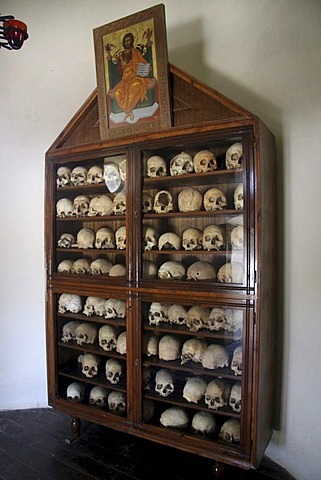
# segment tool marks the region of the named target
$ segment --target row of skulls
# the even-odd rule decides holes
[[[185,326],[192,332],[196,332],[202,329],[206,329],[213,331],[242,332],[243,324],[243,314],[242,310],[222,307],[216,307],[210,308],[199,305],[195,305],[188,307],[178,304],[167,304],[156,302],[152,302],[149,307],[148,312],[148,321],[149,325],[154,325],[158,326],[162,323],[169,324],[175,326]]]
[[[207,149],[202,149],[193,156],[186,152],[181,152],[169,160],[169,171],[171,176],[184,175],[191,173],[203,173],[212,172],[218,169],[218,164],[217,159],[214,153]],[[235,142],[226,150],[225,157],[225,165],[226,169],[238,169],[243,167],[243,147],[241,142]],[[151,178],[164,176],[168,175],[168,171],[167,162],[164,157],[158,155],[154,155],[148,159],[146,164],[147,170],[146,175]]]
[[[58,218],[80,217],[87,216],[91,217],[115,215],[126,215],[126,192],[120,192],[115,195],[113,199],[107,194],[96,195],[91,197],[87,195],[78,195],[72,200],[66,197],[59,199],[56,204],[56,213]]]
[[[198,228],[190,227],[185,229],[181,236],[174,232],[166,232],[160,235],[157,227],[145,225],[143,229],[143,233],[144,251],[159,249],[157,250],[175,250],[179,251],[182,247],[186,251],[193,251],[202,249],[206,251],[216,251],[225,250],[230,243],[232,250],[239,250],[243,249],[244,241],[244,232],[243,225],[239,225],[232,227],[224,225],[209,224],[202,230]]]
[[[165,368],[161,368],[156,371],[154,382],[154,389],[157,395],[161,397],[168,397],[175,392],[175,396],[180,395],[190,403],[196,403],[203,401],[210,410],[218,410],[228,405],[235,413],[241,413],[241,382],[231,383],[221,379],[214,379],[207,381],[203,378],[198,376],[187,377],[182,388],[180,384],[180,379],[176,372],[170,370]]]
[[[72,169],[67,166],[62,166],[57,169],[56,183],[57,187],[77,186],[86,185],[96,185],[104,182],[104,168],[99,165],[95,165],[89,168],[82,166],[77,166]],[[108,176],[119,177],[122,182],[124,182],[126,178],[126,158],[119,165],[113,162],[108,162]]]
[[[98,328],[95,324],[73,320],[63,325],[61,340],[64,344],[74,340],[79,345],[93,345],[98,338],[99,347],[108,352],[113,350],[122,355],[126,355],[127,346],[126,339],[126,331],[119,332],[117,327],[110,325],[104,325]]]
[[[110,391],[107,387],[95,386],[90,389],[88,403],[93,406],[101,408],[107,407],[109,412],[119,415],[124,415],[126,411],[126,393],[118,391]],[[212,436],[216,430],[216,419],[214,413],[200,411],[193,414],[191,425],[191,432],[197,435],[208,436]],[[189,416],[185,408],[179,407],[170,407],[163,411],[159,419],[162,426],[181,429],[186,429],[190,422]],[[240,440],[240,424],[238,419],[234,418],[225,421],[220,429],[219,438],[230,443],[238,443]],[[67,386],[66,396],[68,400],[76,402],[83,402],[85,398],[85,385],[80,382],[72,382]],[[143,399],[143,421],[147,422],[153,418],[155,411],[155,405],[153,401],[148,399]]]
[[[89,228],[83,228],[77,233],[76,238],[73,234],[67,233],[62,233],[59,238],[57,243],[59,248],[73,248],[90,249],[94,248],[99,249],[115,249],[122,250],[126,249],[126,226],[121,226],[115,232],[109,227],[103,227],[95,231]]]
[[[143,192],[143,213],[150,213],[154,212],[158,214],[162,214],[174,212],[176,208],[176,202],[179,212],[197,212],[203,209],[209,212],[226,210],[229,206],[226,194],[220,189],[215,187],[209,188],[203,195],[197,188],[191,187],[185,187],[178,193],[177,198],[174,198],[171,192],[167,190],[161,190],[156,193],[154,197],[148,192]],[[243,188],[243,184],[241,181],[235,188],[233,194],[233,207],[237,210],[243,209],[244,199]]]
[[[163,361],[174,361],[179,360],[181,365],[189,362],[200,363],[204,369],[215,370],[228,367],[233,371],[235,376],[242,375],[242,346],[235,347],[233,351],[231,361],[228,349],[220,344],[210,343],[204,339],[202,340],[196,337],[190,338],[183,343],[179,336],[171,334],[167,334],[160,336],[151,333],[144,335],[144,340],[143,352],[148,356],[156,356]]]
[[[102,408],[107,406],[109,411],[116,414],[121,415],[125,414],[126,408],[126,394],[122,392],[116,391],[111,391],[104,387],[100,386],[95,386],[90,389],[89,395],[89,404],[97,407]],[[67,399],[76,402],[83,402],[85,398],[85,385],[80,382],[72,382],[67,388],[66,395]]]
[[[160,423],[165,427],[169,427],[184,430],[190,425],[190,419],[186,409],[185,408],[174,406],[176,407],[171,407],[162,412],[160,419]],[[210,436],[214,434],[216,429],[216,422],[215,417],[212,413],[200,411],[193,415],[191,426],[191,432],[204,436]],[[240,421],[236,418],[230,418],[223,423],[218,434],[219,439],[229,443],[240,443]]]
[[[97,376],[100,372],[100,367],[102,363],[101,357],[98,354],[84,353],[78,356],[78,362],[81,366],[81,373],[88,378],[93,378]],[[104,375],[107,380],[113,385],[119,384],[119,383],[125,376],[125,362],[116,358],[109,358],[105,363],[104,371]]]
[[[113,319],[118,318],[123,320],[126,316],[126,301],[118,299],[112,298],[107,299],[99,297],[89,296],[85,299],[79,295],[73,294],[63,293],[59,296],[58,303],[58,314],[64,314],[68,312],[76,314],[78,313],[82,313],[88,317],[95,315],[109,319]]]
[[[181,261],[169,260],[160,265],[157,272],[157,278],[164,280],[177,280],[200,281],[216,281],[220,283],[242,283],[243,279],[243,265],[239,262],[227,262],[220,266],[217,272],[214,266],[209,261],[198,261],[194,262],[186,269]]]
[[[94,260],[90,260],[86,258],[80,258],[76,260],[65,259],[60,262],[57,267],[57,272],[65,274],[78,274],[82,275],[86,274],[95,275],[99,275],[122,276],[126,274],[126,270],[124,265],[120,264],[114,264],[110,261],[105,258],[99,258]]]

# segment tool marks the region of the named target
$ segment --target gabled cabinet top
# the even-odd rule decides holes
[[[188,133],[190,129],[198,128],[205,131],[209,124],[213,130],[213,125],[217,124],[218,128],[224,127],[237,127],[254,122],[257,118],[241,106],[171,64],[169,69],[171,92],[172,127],[167,130],[151,133],[102,141],[100,135],[97,89],[93,92],[66,126],[48,150],[47,157],[80,151],[86,146],[86,150],[115,146],[126,144],[140,143],[146,140],[150,141],[155,137],[176,135],[182,132]]]

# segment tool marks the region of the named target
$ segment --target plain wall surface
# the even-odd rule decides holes
[[[313,0],[166,0],[165,4],[169,58],[170,62],[227,96],[261,118],[275,135],[277,147],[279,206],[279,251],[278,364],[275,430],[266,454],[300,480],[319,480],[321,468],[320,446],[321,442],[321,347],[320,243],[321,85],[321,1]],[[30,37],[20,51],[0,50],[0,90],[1,228],[0,243],[1,263],[0,286],[0,409],[20,409],[47,406],[45,342],[44,200],[44,163],[46,151],[96,86],[95,62],[92,29],[152,6],[153,2],[141,0],[132,3],[122,0],[1,0],[1,15],[10,14],[27,23]]]

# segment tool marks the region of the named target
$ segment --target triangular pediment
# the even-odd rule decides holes
[[[200,125],[205,123],[214,122],[242,120],[256,117],[245,109],[210,87],[209,87],[173,65],[170,65],[169,72],[172,112],[172,128],[179,127]],[[64,129],[48,150],[48,154],[58,150],[101,141],[99,122],[99,115],[97,89],[95,89]]]

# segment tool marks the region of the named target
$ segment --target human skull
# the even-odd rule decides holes
[[[159,234],[157,229],[155,227],[145,226],[143,229],[144,251],[148,251],[152,250],[157,247],[158,243]]]
[[[89,260],[85,258],[81,258],[74,261],[71,269],[71,273],[76,274],[86,274],[89,272],[90,264]]]
[[[197,261],[188,267],[187,272],[187,280],[202,281],[212,280],[215,281],[216,279],[216,272],[214,266],[210,263],[206,261]]]
[[[233,249],[238,250],[239,250],[243,249],[244,243],[244,230],[242,225],[237,225],[239,226],[234,227],[232,231],[231,232],[231,244]]]
[[[229,147],[226,152],[225,158],[226,168],[229,169],[235,169],[242,168],[243,162],[243,150],[242,143],[240,142],[236,142]]]
[[[203,231],[202,241],[203,249],[208,251],[217,250],[215,251],[223,250],[226,245],[226,236],[223,227],[218,225],[213,224],[207,226]]]
[[[241,263],[237,262],[227,262],[219,268],[218,272],[217,277],[218,282],[225,283],[242,283],[243,281],[243,266]]]
[[[208,436],[214,433],[216,428],[216,423],[214,415],[209,412],[199,411],[193,416],[192,421],[191,429],[192,433],[197,435]]]
[[[113,201],[113,211],[114,215],[125,215],[126,213],[126,194],[125,192],[121,192],[117,194],[116,194]]]
[[[203,234],[201,230],[197,228],[188,228],[183,231],[182,240],[182,245],[185,251],[192,251],[202,249],[202,238]]]
[[[237,383],[235,383],[232,387],[230,394],[229,400],[229,404],[233,411],[240,413],[241,409],[241,384]]]
[[[184,429],[188,426],[189,422],[189,417],[185,409],[178,407],[172,407],[167,409],[162,413],[160,418],[160,422],[164,427],[168,427],[180,429]]]
[[[178,337],[176,337],[173,335],[167,335],[169,334],[162,336],[159,342],[158,348],[159,352],[159,358],[160,360],[169,361],[174,360],[180,357],[180,353],[181,343]]]
[[[167,397],[173,393],[175,389],[175,378],[173,373],[169,370],[162,368],[157,371],[155,377],[155,391],[162,397]]]
[[[233,332],[242,331],[243,327],[243,311],[238,309],[233,310],[235,309],[228,311],[227,319],[225,327],[226,331],[231,332]]]
[[[199,305],[195,305],[191,307],[190,307],[187,313],[187,317],[186,324],[190,331],[195,332],[203,328],[207,328],[209,318],[210,310],[209,308],[203,307]]]
[[[74,198],[73,202],[72,215],[77,217],[84,216],[88,215],[89,211],[90,198],[88,196],[84,195],[79,195]]]
[[[58,242],[57,243],[59,248],[70,248],[74,245],[76,241],[75,237],[71,234],[67,233],[63,233],[58,240]]]
[[[73,201],[68,198],[62,198],[56,202],[56,210],[57,216],[58,218],[62,218],[71,217],[73,212]]]
[[[104,164],[104,179],[107,187],[109,191],[113,193],[117,191],[119,188],[121,184],[121,179],[120,175],[119,166],[117,163],[111,162],[107,162],[109,163]]]
[[[157,335],[150,333],[148,333],[143,336],[143,353],[147,355],[148,357],[151,356],[158,355],[158,347],[159,339]]]
[[[61,340],[63,343],[67,343],[76,339],[76,329],[81,323],[82,322],[71,320],[73,321],[70,321],[65,324],[64,325],[62,329],[62,335]]]
[[[235,208],[236,210],[243,209],[244,201],[243,187],[243,183],[239,183],[235,189],[234,192],[234,202]]]
[[[101,227],[96,233],[95,243],[95,247],[98,249],[114,249],[116,245],[115,242],[115,235],[112,229],[108,227]]]
[[[82,367],[82,373],[88,378],[92,378],[98,375],[98,371],[100,363],[100,358],[98,355],[87,353],[83,354],[78,357],[78,362],[81,363]]]
[[[104,181],[103,174],[103,169],[101,166],[95,165],[90,168],[89,169],[87,173],[87,184],[98,184],[103,182]]]
[[[224,330],[226,325],[227,318],[227,314],[225,309],[224,308],[214,307],[211,311],[209,317],[207,327],[210,331],[215,331]]]
[[[143,262],[143,278],[147,278],[149,279],[156,278],[157,276],[157,265],[153,262],[149,260],[144,259]]]
[[[149,194],[147,192],[143,192],[143,204],[142,202],[143,213],[149,213],[153,211],[154,198]]]
[[[159,323],[164,322],[168,322],[168,305],[157,302],[152,302],[149,308],[148,314],[149,324],[150,325],[159,325]]]
[[[169,323],[175,325],[179,325],[181,326],[186,324],[187,318],[187,311],[182,305],[174,304],[168,308],[168,317]]]
[[[231,389],[231,385],[221,380],[216,379],[209,382],[206,388],[205,397],[205,402],[209,409],[214,409],[216,410],[223,407],[228,404]]]
[[[126,316],[126,301],[124,300],[109,298],[110,299],[106,300],[105,307],[105,313],[104,315],[106,319],[119,318],[125,318]]]
[[[205,368],[214,370],[220,368],[229,367],[229,358],[228,353],[223,346],[215,344],[210,344],[205,351],[203,355],[202,362],[203,367]]]
[[[233,370],[235,375],[242,375],[242,346],[238,346],[234,351],[233,353],[231,365],[231,369]]]
[[[123,331],[117,338],[116,349],[117,353],[122,354],[120,355],[125,355],[127,350],[126,335],[126,331]]]
[[[73,264],[73,262],[74,261],[65,259],[66,260],[61,261],[58,265],[57,270],[58,273],[71,273]]]
[[[101,258],[100,258],[91,262],[89,270],[90,274],[94,275],[107,274],[108,274],[113,265],[111,262],[105,259]]]
[[[104,325],[99,329],[98,334],[98,338],[99,346],[105,351],[112,351],[116,349],[118,331],[117,327],[110,325]]]
[[[219,435],[219,438],[229,443],[239,443],[240,441],[240,421],[237,419],[233,418],[228,420],[222,425]]]
[[[62,166],[58,168],[57,173],[57,177],[56,181],[57,187],[64,187],[70,185],[71,171],[70,167]]]
[[[88,169],[82,166],[77,166],[72,170],[71,175],[70,183],[75,186],[82,185],[86,184],[87,178]]]
[[[183,398],[185,398],[188,402],[192,403],[196,403],[200,400],[201,400],[205,393],[206,387],[206,383],[201,377],[195,376],[197,377],[192,377],[188,378],[184,386],[183,391]]]
[[[88,296],[86,299],[83,311],[83,314],[87,316],[91,316],[95,314],[99,316],[103,316],[105,305],[106,300],[104,298],[92,296]]]
[[[126,181],[126,173],[127,167],[126,169],[127,162],[125,158],[119,165],[119,171],[120,177],[123,183],[124,182]]]
[[[167,175],[167,168],[165,159],[163,157],[155,155],[155,156],[150,157],[147,161],[147,176],[151,178],[165,176]]]
[[[76,243],[71,246],[76,247],[82,249],[90,249],[94,247],[95,239],[95,233],[92,229],[88,228],[82,228],[77,234],[77,236]]]
[[[182,365],[190,361],[197,363],[201,363],[203,355],[207,347],[207,343],[197,338],[192,338],[185,341],[183,345],[180,357]]]
[[[72,313],[78,313],[82,310],[83,306],[83,301],[82,299],[79,295],[69,294],[64,293],[60,295],[58,302],[58,311],[60,314],[64,314],[68,311]]]
[[[170,232],[166,232],[160,236],[158,242],[158,246],[159,250],[180,250],[181,246],[181,239],[176,233]]]
[[[201,193],[195,188],[191,187],[186,187],[181,190],[178,195],[178,208],[180,212],[193,212],[200,211],[202,207],[203,197]]]
[[[114,358],[110,358],[110,359],[106,361],[105,370],[106,379],[111,383],[114,384],[118,384],[121,379],[124,373],[124,369],[123,362],[118,360]]]
[[[198,173],[204,173],[211,172],[215,170],[217,170],[217,163],[215,155],[210,151],[206,149],[198,152],[197,152],[193,158],[193,163],[195,172]]]
[[[99,386],[95,386],[91,389],[89,399],[89,404],[100,408],[107,406],[108,390],[104,387]]]
[[[159,214],[172,212],[173,210],[173,198],[170,192],[166,190],[162,190],[157,192],[154,198],[154,203],[153,208],[155,212]]]
[[[117,264],[113,265],[109,272],[109,276],[112,277],[116,277],[125,276],[126,274],[126,266],[122,264]]]
[[[95,341],[97,337],[97,328],[95,325],[85,322],[84,322],[77,326],[75,333],[76,335],[76,341],[78,345],[89,344],[94,344]]]
[[[225,195],[223,191],[217,188],[211,188],[205,192],[203,200],[203,204],[206,211],[212,211],[223,210],[227,208],[227,200]]]
[[[180,175],[184,175],[193,172],[193,160],[191,156],[187,153],[185,152],[181,152],[181,153],[173,157],[170,161],[170,174],[173,176]]]
[[[109,196],[105,194],[94,196],[90,201],[88,215],[92,217],[93,216],[102,216],[111,215],[113,211],[113,202]]]
[[[159,267],[158,274],[158,278],[167,280],[172,279],[180,280],[184,279],[184,278],[186,274],[186,270],[182,262],[178,261],[166,261]]]
[[[76,402],[80,402],[84,400],[85,392],[85,388],[83,384],[79,382],[73,382],[67,386],[67,398],[68,400],[72,400]]]
[[[122,250],[126,249],[126,226],[122,226],[118,228],[115,233],[116,247],[117,249]]]
[[[119,415],[123,415],[125,413],[126,409],[126,397],[125,393],[117,391],[114,391],[109,394],[108,399],[108,410],[112,412]]]
[[[142,377],[142,381],[144,390],[150,390],[151,386],[151,369],[147,367],[143,367]]]

